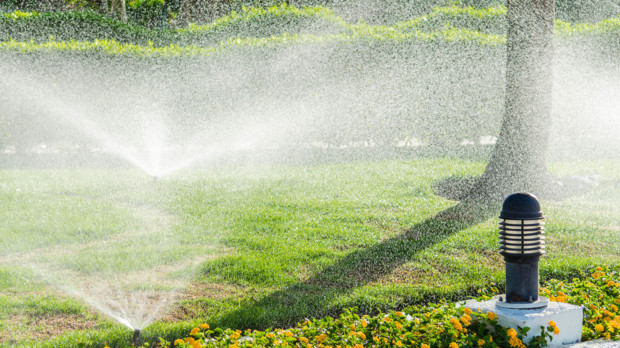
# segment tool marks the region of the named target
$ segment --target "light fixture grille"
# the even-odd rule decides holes
[[[541,255],[545,253],[545,237],[544,222],[540,219],[519,220],[505,219],[500,218],[499,225],[499,234],[500,254],[505,255]]]

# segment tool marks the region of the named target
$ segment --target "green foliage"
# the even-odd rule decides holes
[[[356,314],[357,308],[346,310],[337,318],[326,318],[306,320],[291,328],[261,331],[255,330],[213,329],[207,324],[196,325],[188,334],[170,342],[160,338],[160,344],[181,347],[271,347],[282,345],[318,346],[393,347],[409,346],[414,347],[524,347],[523,338],[530,331],[539,332],[528,342],[527,347],[544,347],[553,341],[554,336],[563,330],[552,320],[545,326],[534,328],[524,327],[517,330],[499,326],[496,313],[476,311],[448,302],[408,307],[401,311],[393,311],[372,316]],[[549,296],[552,301],[566,302],[584,306],[583,341],[601,338],[616,340],[620,338],[620,313],[616,305],[620,305],[620,277],[617,268],[606,267],[598,267],[591,276],[564,282],[552,279],[541,290],[541,295]],[[478,291],[485,294],[497,294],[498,289],[492,286]],[[477,300],[488,300],[488,295],[483,295]]]
[[[162,23],[166,24],[168,20],[167,8],[164,5],[164,0],[132,0],[127,3],[128,7],[128,16],[133,22],[146,27],[152,27]]]

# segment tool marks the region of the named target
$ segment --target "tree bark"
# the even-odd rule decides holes
[[[544,188],[546,179],[546,157],[551,118],[553,70],[555,0],[508,0],[507,5],[508,28],[507,43],[506,84],[505,109],[499,136],[491,158],[484,172],[470,192],[469,198],[476,200],[498,200],[513,192],[526,191],[539,195]]]
[[[125,0],[112,0],[110,10],[114,17],[124,22],[127,22],[126,6]]]

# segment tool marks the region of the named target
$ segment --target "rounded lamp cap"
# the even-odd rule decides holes
[[[539,201],[535,195],[528,193],[515,193],[510,195],[504,200],[499,218],[504,219],[526,220],[535,219],[542,219],[543,217]]]

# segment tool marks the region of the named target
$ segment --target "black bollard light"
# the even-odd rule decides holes
[[[506,302],[511,304],[526,303],[533,303],[539,301],[539,276],[538,265],[540,257],[545,253],[544,228],[543,217],[537,197],[528,193],[515,193],[508,196],[503,203],[499,224],[500,254],[504,256],[506,267]]]

